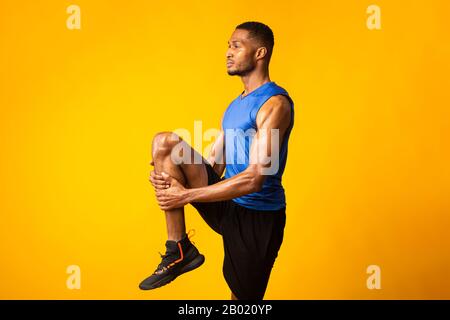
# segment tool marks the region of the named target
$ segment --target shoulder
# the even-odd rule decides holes
[[[291,112],[291,104],[288,98],[285,95],[279,94],[271,97],[262,105],[258,113],[258,118],[263,117],[271,116],[275,116],[284,118],[289,116]]]

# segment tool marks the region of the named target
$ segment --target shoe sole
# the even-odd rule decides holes
[[[179,273],[175,275],[173,274],[168,275],[165,277],[156,282],[152,285],[148,287],[144,287],[140,285],[139,288],[142,290],[149,290],[158,288],[168,284],[174,280],[179,276],[185,273],[193,270],[199,267],[204,263],[205,259],[204,255],[200,254],[190,262],[181,268]]]

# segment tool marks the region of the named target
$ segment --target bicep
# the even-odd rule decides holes
[[[291,107],[289,102],[286,97],[274,96],[263,105],[257,115],[256,121],[257,125],[257,130],[252,143],[250,151],[250,164],[254,166],[265,167],[270,166],[272,156],[274,152],[278,153],[285,134],[291,122]]]

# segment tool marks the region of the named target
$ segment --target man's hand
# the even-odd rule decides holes
[[[155,187],[157,202],[161,209],[165,211],[181,207],[189,203],[188,198],[188,190],[180,183],[174,178],[163,172],[160,176],[156,174],[154,175]]]
[[[166,189],[170,187],[169,183],[167,183],[164,179],[162,175],[158,174],[153,170],[152,170],[150,174],[150,176],[149,180],[154,188],[155,190],[155,191],[159,189]]]

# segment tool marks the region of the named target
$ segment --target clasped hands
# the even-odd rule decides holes
[[[182,207],[189,203],[189,189],[185,188],[180,182],[173,177],[163,171],[160,175],[153,170],[152,169],[149,180],[154,187],[157,201],[160,208],[165,211],[173,209]]]

